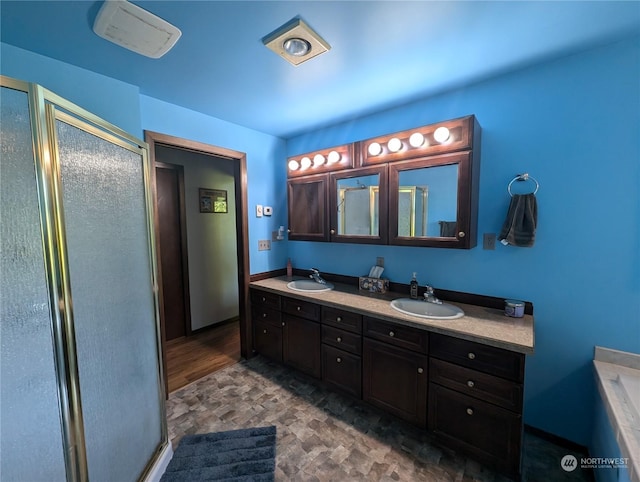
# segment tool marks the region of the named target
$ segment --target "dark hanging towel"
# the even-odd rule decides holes
[[[456,233],[457,221],[439,221],[440,229],[440,237],[455,237]]]
[[[512,196],[507,216],[498,239],[504,244],[507,244],[522,247],[530,247],[534,245],[537,222],[537,201],[534,193],[528,194],[515,194]]]

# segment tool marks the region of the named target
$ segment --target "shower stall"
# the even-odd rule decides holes
[[[0,76],[0,473],[3,480],[56,481],[136,481],[144,478],[168,443],[161,358],[151,188],[147,144],[38,85]]]

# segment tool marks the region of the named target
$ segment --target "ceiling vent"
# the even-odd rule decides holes
[[[263,44],[270,49],[292,64],[296,66],[329,50],[331,46],[303,21],[296,17],[283,25],[262,39]]]
[[[181,35],[181,30],[153,14],[125,0],[106,0],[100,10],[95,20],[93,29],[96,34],[114,43],[132,51],[151,58],[160,58],[173,47]]]

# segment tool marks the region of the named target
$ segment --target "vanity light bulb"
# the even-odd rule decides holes
[[[382,147],[379,143],[375,142],[372,142],[368,147],[368,153],[372,156],[376,156],[380,155],[382,151]]]
[[[328,162],[329,164],[333,164],[340,161],[341,157],[341,156],[338,152],[334,150],[335,151],[330,151],[328,155]]]
[[[442,143],[446,142],[450,137],[450,132],[448,128],[444,127],[440,127],[435,130],[434,134],[434,138],[437,142]]]
[[[325,162],[325,158],[324,156],[320,154],[316,154],[313,159],[313,165],[314,167],[318,167],[324,164]]]
[[[394,137],[389,140],[387,146],[390,152],[399,152],[402,148],[402,141],[399,139]]]
[[[301,170],[305,170],[309,168],[310,167],[312,163],[310,158],[308,157],[303,157],[300,162],[301,162]]]
[[[411,135],[409,139],[409,143],[412,147],[416,148],[421,147],[424,143],[425,139],[424,135],[418,132],[416,132]]]
[[[288,167],[290,171],[294,171],[299,169],[300,165],[299,164],[296,160],[290,160],[288,164]]]

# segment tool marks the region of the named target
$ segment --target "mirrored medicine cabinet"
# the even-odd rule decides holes
[[[292,157],[288,159],[288,191],[289,239],[367,244],[382,244],[470,249],[476,245],[477,207],[479,169],[479,127],[474,115],[462,118],[387,135],[343,146]]]

